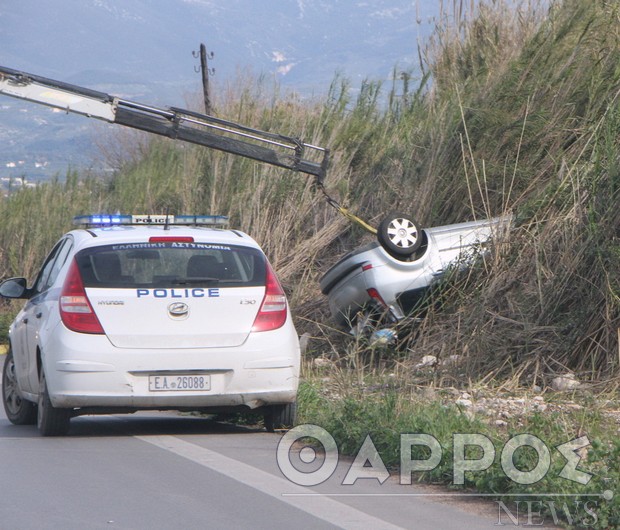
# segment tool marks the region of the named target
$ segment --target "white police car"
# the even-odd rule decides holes
[[[268,431],[293,424],[300,363],[299,342],[282,288],[259,245],[242,231],[214,228],[227,219],[220,216],[116,216],[84,216],[75,220],[88,226],[66,233],[50,252],[31,288],[24,278],[11,278],[0,283],[0,296],[28,300],[10,327],[10,350],[5,359],[2,383],[2,397],[7,416],[13,424],[37,424],[44,437],[68,433],[71,418],[77,415],[128,412],[144,409],[201,411],[213,413],[257,409],[263,413]]]

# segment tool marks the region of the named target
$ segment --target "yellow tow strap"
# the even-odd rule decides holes
[[[344,216],[351,221],[357,224],[369,232],[375,235],[377,234],[377,229],[373,227],[356,215],[352,213],[347,209],[339,205],[334,207]]]
[[[324,187],[322,183],[318,183],[318,186],[324,195],[328,203],[336,209],[341,214],[352,222],[358,225],[367,231],[375,235],[377,234],[377,229],[368,224],[368,223],[356,215],[351,212],[346,208],[342,206],[334,199],[328,194]]]

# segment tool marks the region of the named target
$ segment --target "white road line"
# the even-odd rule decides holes
[[[299,486],[283,478],[271,474],[211,450],[169,435],[159,436],[135,436],[136,439],[143,441],[178,455],[217,472],[293,506],[313,516],[346,529],[351,529],[396,530],[401,528],[365,513],[347,505],[326,497],[311,497],[299,495],[313,491],[307,488]],[[301,496],[284,496],[284,494],[296,494]]]

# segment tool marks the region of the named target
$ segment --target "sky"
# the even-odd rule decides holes
[[[326,95],[336,74],[347,77],[355,89],[364,79],[388,81],[395,70],[415,73],[418,65],[418,44],[428,37],[443,0],[0,0],[0,65],[104,92],[127,99],[158,106],[188,107],[202,89],[198,60],[193,54],[203,42],[214,57],[209,61],[212,91],[223,91],[246,73],[275,80],[285,88],[291,88],[303,96]],[[0,176],[16,174],[36,164],[42,175],[58,170],[65,164],[80,165],[88,151],[88,133],[94,121],[82,117],[53,114],[45,107],[0,96]]]
[[[147,84],[166,97],[178,97],[182,92],[197,84],[200,78],[195,72],[198,62],[192,55],[203,42],[214,56],[209,65],[215,70],[214,83],[223,83],[234,79],[240,69],[274,77],[286,86],[293,86],[303,92],[324,92],[337,71],[359,82],[364,78],[387,78],[394,67],[410,70],[418,65],[417,42],[426,37],[433,25],[428,22],[438,14],[441,0],[25,0],[0,0],[0,64],[5,66],[71,82],[125,87],[129,92],[149,92],[139,85]]]

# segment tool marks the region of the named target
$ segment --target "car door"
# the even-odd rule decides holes
[[[20,351],[15,353],[20,356],[16,363],[20,365],[17,375],[20,386],[25,391],[34,393],[38,392],[39,378],[37,367],[37,349],[40,345],[40,332],[50,316],[50,312],[56,310],[58,303],[58,294],[51,289],[73,246],[73,241],[71,237],[66,237],[59,241],[49,254],[38,275],[32,290],[32,295],[22,311],[19,324],[21,333]]]

